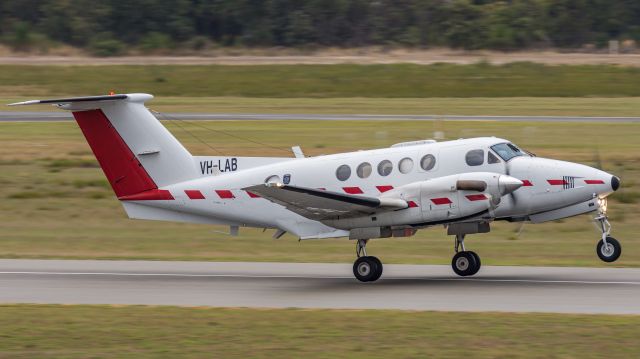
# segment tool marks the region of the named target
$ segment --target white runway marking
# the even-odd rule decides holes
[[[191,274],[169,273],[137,273],[115,272],[47,272],[25,271],[1,271],[0,275],[10,274],[31,275],[41,275],[64,276],[68,275],[77,276],[125,276],[148,277],[191,277],[232,278],[256,278],[279,279],[353,279],[353,276],[307,276],[285,275],[252,275],[230,274]],[[463,281],[486,282],[505,282],[528,283],[546,283],[577,284],[589,284],[600,285],[604,284],[621,285],[640,285],[640,282],[628,281],[590,281],[568,280],[538,280],[516,279],[494,279],[472,278],[435,278],[413,277],[393,277],[386,279],[393,280],[411,280],[434,281]]]

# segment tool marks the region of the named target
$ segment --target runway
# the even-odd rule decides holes
[[[611,268],[539,267],[497,267],[485,266],[474,278],[461,278],[454,275],[449,266],[425,265],[386,265],[382,279],[373,283],[360,283],[352,277],[351,264],[204,262],[58,260],[7,260],[0,260],[0,303],[111,304],[129,304],[230,307],[387,309],[453,311],[551,312],[576,313],[640,314],[640,269]]]
[[[449,121],[486,121],[509,122],[569,122],[606,123],[635,123],[640,122],[640,117],[581,117],[575,116],[571,117],[551,116],[467,116],[445,115],[385,115],[363,114],[270,114],[248,113],[167,113],[157,117],[161,120],[176,119],[191,121],[212,120],[300,120],[323,121],[438,121],[442,120]],[[22,112],[0,111],[0,122],[50,122],[69,121],[73,119],[72,115],[66,111],[50,112]]]

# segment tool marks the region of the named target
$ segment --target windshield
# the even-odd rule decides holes
[[[491,145],[491,149],[496,153],[506,162],[515,157],[522,156],[527,156],[529,155],[514,145],[510,143],[503,143],[492,146]]]

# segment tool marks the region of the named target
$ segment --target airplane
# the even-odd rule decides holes
[[[367,253],[366,246],[370,239],[413,236],[419,229],[442,225],[454,239],[453,271],[460,276],[472,276],[480,270],[481,260],[477,253],[466,248],[464,240],[467,235],[489,232],[493,221],[541,223],[593,212],[602,234],[595,251],[602,261],[613,262],[621,255],[621,244],[610,235],[611,226],[607,218],[607,196],[620,188],[620,179],[612,174],[581,164],[537,157],[505,139],[488,137],[444,141],[422,140],[394,144],[388,148],[306,157],[299,147],[294,147],[292,157],[193,156],[144,105],[154,97],[148,94],[135,93],[27,101],[9,105],[52,104],[61,109],[71,111],[117,197],[129,218],[198,223],[229,226],[231,235],[237,235],[240,227],[275,229],[274,239],[290,233],[302,240],[347,237],[357,245],[353,273],[360,282],[374,282],[382,276],[383,264],[378,258]]]

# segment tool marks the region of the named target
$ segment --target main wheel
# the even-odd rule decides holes
[[[472,272],[469,274],[467,275],[471,276],[474,275],[480,270],[481,266],[481,260],[479,256],[476,252],[472,251],[468,251],[474,258],[476,262],[476,265]]]
[[[375,262],[376,262],[376,266],[377,268],[375,276],[369,281],[375,281],[379,279],[383,272],[383,264],[377,257],[373,256],[368,257]]]
[[[463,251],[455,254],[452,260],[452,268],[455,273],[460,276],[467,276],[471,275],[476,272],[479,266],[478,266],[474,255],[467,251]]]
[[[378,263],[377,259],[371,259],[373,258],[368,256],[364,256],[358,258],[354,263],[353,267],[353,271],[354,275],[359,281],[364,282],[368,282],[377,279],[377,275],[379,278],[378,269]],[[380,272],[381,275],[381,269]]]
[[[606,246],[603,240],[600,240],[597,245],[596,250],[598,256],[602,261],[607,262],[613,262],[617,260],[621,254],[621,246],[619,242],[615,238],[611,237],[607,237],[606,240],[607,241]]]

